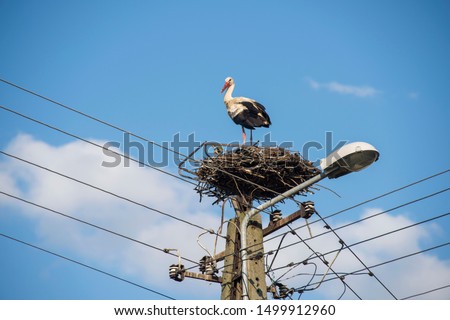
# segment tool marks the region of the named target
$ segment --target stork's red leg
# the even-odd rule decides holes
[[[243,143],[245,146],[246,140],[246,135],[244,127],[242,125],[242,133]]]

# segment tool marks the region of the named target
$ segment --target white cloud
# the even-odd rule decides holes
[[[370,97],[380,93],[380,91],[370,86],[359,86],[344,84],[334,81],[326,83],[320,83],[312,79],[308,78],[307,80],[311,88],[318,90],[323,88],[331,92],[336,92],[336,93],[352,95],[359,97]]]

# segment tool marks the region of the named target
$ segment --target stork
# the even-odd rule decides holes
[[[238,125],[241,125],[242,131],[243,145],[246,141],[246,135],[245,128],[250,129],[250,142],[252,142],[252,131],[257,127],[264,127],[268,128],[271,124],[270,116],[267,114],[263,105],[251,99],[243,97],[237,97],[233,98],[232,94],[235,87],[235,83],[232,77],[227,77],[221,92],[222,93],[226,90],[224,97],[224,102],[226,106],[228,114],[233,121]]]

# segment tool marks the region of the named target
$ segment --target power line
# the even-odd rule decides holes
[[[31,121],[47,127],[51,129],[59,132],[79,140],[99,148],[106,151],[117,155],[135,162],[141,165],[155,170],[168,175],[175,178],[193,185],[197,185],[190,181],[171,173],[154,166],[148,164],[135,159],[129,156],[115,151],[104,147],[96,143],[83,138],[77,135],[73,134],[44,122],[31,117],[19,112],[6,107],[0,105],[0,108],[4,110],[17,115]]]
[[[449,212],[415,223],[409,225],[401,228],[384,233],[380,235],[376,236],[354,243],[345,247],[348,248],[359,245],[363,243],[371,241],[391,234],[402,231],[415,226],[432,221],[443,218],[450,215],[450,212]],[[290,263],[284,266],[272,270],[274,271],[289,267],[290,268],[303,264],[307,261],[308,262],[316,257],[311,258],[311,256],[305,260],[295,263]],[[364,269],[357,271],[357,273],[340,273],[338,274],[349,275],[360,274],[361,271],[364,271]],[[334,253],[338,251],[338,249],[336,249],[323,254],[324,256],[330,254]],[[369,273],[363,273],[373,276],[373,274],[369,269]],[[337,279],[336,277],[332,279]],[[318,284],[315,283],[311,285]],[[372,268],[374,267],[369,267]],[[281,281],[283,280],[278,280]],[[327,281],[329,280],[324,280]]]
[[[441,190],[417,199],[410,201],[389,209],[383,211],[352,222],[342,226],[336,228],[333,230],[339,230],[364,221],[375,217],[384,214],[398,209],[429,198],[450,190],[450,188],[446,188],[446,189]],[[315,239],[321,236],[332,232],[331,230],[327,231],[320,234],[307,239],[305,239],[305,241],[309,241],[313,239]],[[280,250],[282,250],[291,246],[292,246],[302,242],[300,241],[293,243],[280,248]],[[272,238],[265,241],[273,240],[275,237]],[[326,222],[326,226],[328,226],[329,228],[329,226]],[[297,230],[300,228],[297,228],[293,230]]]
[[[186,220],[177,217],[173,215],[152,207],[143,204],[136,201],[123,196],[117,194],[107,190],[72,177],[32,162],[19,157],[0,150],[0,153],[33,166],[34,166],[65,178],[76,182],[94,189],[105,193],[113,196],[122,200],[126,201],[157,213],[187,224],[203,230],[214,234],[214,231],[210,229],[205,228],[201,226]]]
[[[330,271],[337,276],[337,273],[333,270],[332,266],[327,263],[326,262],[325,260],[321,258],[319,254],[314,250],[304,241],[303,241],[302,237],[295,232],[289,225],[287,225],[294,234],[303,242],[314,255],[326,265],[327,265]],[[358,299],[362,300],[362,299],[342,278],[338,277],[344,285],[345,287],[349,288],[352,292]]]
[[[415,185],[436,177],[443,174],[450,172],[450,169],[447,169],[440,172],[431,175],[413,182],[403,186],[377,196],[364,201],[357,204],[344,209],[334,213],[324,217],[322,218],[326,219],[335,216],[360,206],[371,202],[392,194],[400,191]],[[320,222],[320,219],[316,220]]]
[[[356,242],[347,247],[351,247],[359,245],[385,236],[411,228],[428,222],[443,218],[449,215],[450,215],[450,212],[448,212],[443,214],[415,223],[409,225],[401,228],[378,235],[367,239]]]
[[[384,233],[379,235],[375,236],[356,242],[349,245],[346,245],[346,247],[353,247],[364,243],[369,242],[382,237],[398,232],[432,221],[443,218],[449,215],[450,215],[450,211],[446,213],[442,214],[423,220],[403,227],[390,231]],[[338,251],[338,249],[334,249],[325,253],[324,255],[326,255],[334,253]],[[293,243],[279,249],[284,249],[294,245],[302,242],[295,242],[297,243]],[[288,265],[285,266],[276,268],[275,270],[281,269],[290,266]],[[308,238],[304,241],[309,240]],[[310,258],[313,259],[315,258]]]
[[[424,249],[408,254],[395,258],[376,264],[370,266],[370,268],[376,268],[380,266],[386,265],[404,259],[417,255],[430,251],[434,250],[450,245],[450,242],[448,242],[437,245]],[[346,275],[354,275],[359,274],[365,270],[366,269],[360,269],[352,272],[347,273]],[[326,279],[322,282],[326,282],[338,279],[338,277],[334,277],[332,278]],[[314,285],[318,283],[313,283],[310,285]]]
[[[427,199],[448,191],[450,190],[450,188],[446,188],[441,190],[419,198],[413,200],[394,207],[366,217],[360,219],[339,227],[338,227],[333,230],[338,230],[346,228],[350,226],[378,216],[398,209]],[[316,238],[325,234],[332,232],[333,231],[327,231],[312,238]],[[323,219],[322,221],[328,226],[328,223],[327,225]]]
[[[118,126],[105,121],[74,108],[64,104],[40,94],[11,82],[0,78],[0,82],[1,81],[9,85],[28,93],[47,101],[66,109],[76,113],[90,119],[107,126],[112,128],[123,133],[129,134],[129,135],[147,142],[169,151],[186,158],[188,157],[172,149],[145,138],[122,128]]]
[[[130,237],[111,230],[105,228],[83,220],[66,214],[61,212],[39,204],[8,193],[0,190],[0,194],[2,194],[9,197],[25,203],[39,208],[59,215],[64,217],[78,222],[89,226],[103,231],[125,239],[145,246],[153,249],[173,256],[178,257],[179,256],[166,250],[135,239]],[[189,261],[193,263],[198,265],[198,263],[192,260],[182,257],[184,260]]]
[[[370,269],[354,251],[349,247],[348,247],[342,239],[330,225],[329,227],[332,232],[339,240],[352,254],[366,269],[377,281],[396,301],[398,299],[397,298],[389,288],[378,278],[376,274],[373,273]],[[316,212],[316,213],[322,220],[325,224],[325,220],[322,218],[318,212]]]
[[[396,258],[371,266],[371,268],[375,268],[380,266],[392,263],[400,260],[406,258],[419,254],[433,250],[446,246],[450,244],[450,242],[446,242],[448,243],[445,243],[438,245],[419,251],[409,254]],[[360,272],[363,270],[359,270],[355,272]]]
[[[0,236],[17,242],[28,246],[33,248],[60,258],[92,270],[103,274],[113,278],[124,282],[143,289],[153,293],[171,300],[177,300],[172,297],[157,291],[136,283],[125,279],[94,267],[90,266],[86,264],[64,256],[53,252],[43,248],[7,235],[0,232]]]
[[[390,191],[375,197],[369,199],[334,213],[327,216],[323,217],[323,219],[327,219],[335,216],[355,208],[360,206],[366,204],[397,192],[428,180],[436,177],[443,174],[450,172],[450,169],[446,169],[446,170],[436,173],[401,187]],[[383,212],[384,213],[395,210],[401,207],[405,206],[418,201],[414,200],[412,201],[388,210]],[[309,223],[310,226],[315,223],[322,221],[322,219],[317,219]],[[271,238],[264,240],[269,241],[281,236],[282,236],[282,233]],[[301,229],[305,227],[305,224],[294,229],[297,230]],[[433,194],[429,196],[435,196]],[[339,228],[346,227],[343,226]],[[424,199],[420,199],[419,201]],[[446,191],[448,190],[443,190]],[[339,229],[334,229],[337,230]],[[328,233],[330,232],[325,232]]]
[[[405,300],[409,299],[423,295],[424,295],[437,291],[445,289],[450,287],[450,284],[443,286],[429,290],[428,290],[424,292],[418,293],[401,299],[401,300]]]

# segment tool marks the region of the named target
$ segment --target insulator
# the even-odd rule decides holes
[[[283,299],[284,299],[293,293],[293,289],[289,289],[286,285],[280,284],[279,285],[279,297]]]
[[[279,209],[275,210],[271,213],[270,219],[271,217],[271,222],[276,222],[280,220],[281,220],[282,216],[281,210],[277,210]]]
[[[173,264],[169,266],[169,277],[174,280],[179,282],[183,281],[185,276],[184,273],[184,265]]]
[[[279,294],[281,298],[286,298],[287,296],[288,290],[289,290],[287,286],[285,285],[280,285],[279,288]]]
[[[201,258],[199,262],[199,269],[201,273],[205,273],[206,269],[206,261],[209,257],[207,256],[205,256]]]
[[[271,285],[268,290],[270,292],[271,292],[274,299],[280,299],[280,295],[279,297],[276,287],[276,285]]]
[[[274,299],[284,299],[290,295],[292,295],[294,291],[295,290],[291,288],[289,289],[286,285],[279,283],[275,283],[269,287],[269,291],[272,293]]]
[[[216,269],[214,265],[210,264],[208,264],[205,269],[205,274],[208,275],[214,275],[216,273]]]
[[[313,215],[315,211],[314,202],[310,201],[307,201],[302,203],[305,212],[305,216],[302,218],[308,219]]]
[[[209,256],[205,256],[200,260],[199,264],[199,268],[201,273],[208,275],[213,275],[218,272],[217,267],[216,261],[211,257]]]

